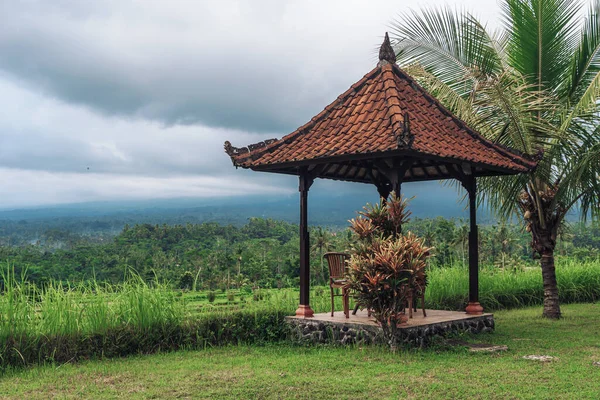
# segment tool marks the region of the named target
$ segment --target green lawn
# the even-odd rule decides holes
[[[367,347],[337,348],[320,347],[306,348],[282,344],[263,347],[229,347],[85,363],[40,367],[9,373],[0,378],[0,397],[5,398],[237,398],[475,398],[600,399],[600,367],[594,366],[593,361],[600,361],[600,304],[574,304],[563,307],[565,318],[559,321],[550,321],[540,318],[541,308],[534,308],[497,312],[496,317],[496,333],[465,338],[472,341],[508,345],[509,351],[499,354],[473,354],[463,348],[416,350],[391,354],[380,348]],[[549,363],[525,360],[521,357],[530,354],[551,355],[560,359]]]

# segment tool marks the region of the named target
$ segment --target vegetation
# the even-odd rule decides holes
[[[404,312],[407,304],[411,307],[413,294],[424,293],[426,284],[425,270],[431,249],[424,246],[423,241],[410,232],[402,235],[402,227],[408,220],[409,214],[406,200],[392,192],[390,198],[372,206],[366,206],[358,218],[351,220],[351,228],[358,237],[350,259],[348,276],[351,288],[354,289],[356,302],[361,307],[370,310],[381,326],[385,337],[392,350],[396,350],[398,325],[407,320]]]
[[[594,0],[583,24],[578,23],[582,1],[563,0],[502,0],[501,5],[504,28],[496,34],[490,34],[476,18],[467,13],[436,9],[404,15],[395,25],[395,39],[401,64],[452,111],[468,124],[493,141],[538,157],[538,168],[530,174],[513,177],[481,179],[482,199],[506,218],[518,212],[531,235],[531,246],[541,261],[545,298],[543,315],[550,318],[559,318],[561,314],[554,259],[559,231],[568,212],[576,210],[584,219],[590,213],[596,220],[600,214],[600,145],[598,105],[600,98],[600,2]]]
[[[597,330],[600,304],[565,305],[565,319],[552,323],[539,317],[539,309],[523,309],[496,313],[496,333],[460,338],[470,342],[508,345],[508,351],[494,354],[471,353],[461,347],[448,347],[442,342],[430,349],[419,351],[404,350],[394,353],[374,347],[299,347],[281,344],[274,346],[244,346],[208,348],[200,352],[187,351],[106,361],[92,361],[79,364],[54,364],[23,371],[6,373],[0,380],[0,392],[6,399],[74,398],[88,397],[101,398],[227,398],[379,398],[476,398],[497,399],[512,398],[535,399],[596,399],[600,389],[600,369],[592,363],[600,360],[600,350],[597,345]],[[558,357],[555,361],[544,363],[522,359],[527,355],[547,355]]]
[[[298,300],[298,289],[255,289],[245,288],[222,292],[207,291],[199,292],[175,291],[157,282],[150,284],[135,276],[118,285],[95,283],[64,285],[53,283],[40,288],[17,277],[10,270],[4,272],[5,292],[0,298],[0,369],[52,362],[56,363],[185,349],[202,349],[230,344],[265,344],[285,340],[288,332],[283,317],[294,313]],[[481,302],[487,311],[542,304],[543,300],[539,271],[529,268],[523,271],[512,271],[489,267],[480,274]],[[577,263],[558,258],[558,271],[561,299],[564,303],[597,301],[600,297],[600,262]],[[464,308],[467,300],[468,276],[466,267],[458,265],[449,267],[430,269],[426,305],[431,308],[455,310]],[[311,296],[311,305],[316,312],[330,311],[330,297],[323,287],[314,287]],[[337,307],[341,308],[339,297]]]
[[[24,246],[0,246],[0,259],[13,266],[17,275],[27,269],[27,280],[42,286],[49,280],[74,283],[92,280],[116,284],[121,282],[132,269],[149,284],[157,279],[169,282],[174,287],[190,290],[211,290],[224,291],[246,287],[253,288],[298,287],[298,226],[279,221],[253,218],[244,226],[223,226],[213,223],[177,225],[130,225],[114,237],[89,232],[85,235],[53,233],[53,242],[44,241]],[[423,238],[426,246],[435,248],[435,253],[429,263],[431,268],[467,264],[467,224],[461,219],[448,220],[440,217],[435,219],[414,218],[405,225],[406,229]],[[480,226],[480,259],[483,266],[494,266],[501,269],[521,269],[534,265],[528,244],[527,233],[518,225],[503,223]],[[600,256],[600,224],[573,223],[561,230],[556,250],[559,256],[569,256],[575,261],[597,260]],[[312,244],[311,267],[313,285],[325,284],[321,270],[320,252],[349,250],[354,241],[350,230],[337,230],[315,227],[311,235]]]

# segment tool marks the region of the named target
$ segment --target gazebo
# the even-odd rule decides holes
[[[225,150],[235,166],[257,171],[295,175],[299,177],[300,206],[300,303],[295,316],[308,318],[314,315],[309,299],[310,273],[309,233],[307,224],[308,192],[314,180],[318,178],[374,184],[382,198],[386,199],[392,190],[400,194],[402,182],[457,179],[468,192],[470,216],[469,251],[469,300],[465,313],[478,316],[484,312],[478,300],[478,232],[476,216],[477,177],[525,173],[534,169],[537,163],[530,157],[487,140],[455,116],[396,65],[396,56],[386,33],[379,55],[378,65],[304,125],[280,139],[272,139],[240,148],[233,147],[230,142],[225,142]]]

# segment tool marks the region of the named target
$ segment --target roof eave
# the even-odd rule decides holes
[[[405,149],[396,149],[394,150],[372,153],[355,153],[301,160],[297,160],[279,163],[271,163],[253,164],[252,162],[235,164],[236,166],[257,171],[269,172],[303,166],[345,162],[352,161],[362,161],[372,159],[378,159],[402,157],[455,164],[462,164],[466,163],[482,169],[486,171],[495,172],[499,175],[512,175],[530,172],[535,169],[535,165],[530,166],[522,165],[518,169],[460,159],[449,157],[443,157],[435,155],[423,153],[418,153],[413,150],[409,152]]]

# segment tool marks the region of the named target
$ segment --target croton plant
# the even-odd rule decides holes
[[[392,192],[390,198],[374,205],[367,204],[357,218],[350,220],[351,228],[357,239],[349,261],[348,278],[359,307],[368,309],[381,326],[385,337],[392,349],[396,348],[397,326],[405,320],[404,310],[409,292],[419,293],[425,290],[426,280],[425,268],[432,249],[424,245],[423,240],[410,232],[403,234],[402,227],[409,219],[410,213],[407,209],[408,201]]]

